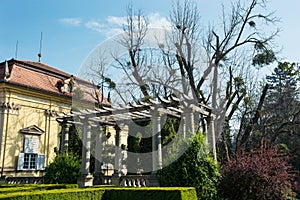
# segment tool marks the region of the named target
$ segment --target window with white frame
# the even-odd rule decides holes
[[[30,126],[30,127],[23,129],[20,131],[23,135],[24,140],[23,143],[23,152],[19,153],[18,160],[18,165],[17,169],[20,170],[27,171],[40,170],[44,170],[45,168],[45,155],[43,154],[39,154],[39,147],[40,135],[44,133],[43,131],[36,126]]]
[[[44,170],[45,168],[45,155],[43,154],[25,153],[21,153],[19,154],[18,163],[18,170],[29,170],[27,171],[34,170]]]
[[[37,159],[37,155],[39,154],[27,153],[25,154],[24,155],[24,160],[23,169],[36,169]]]

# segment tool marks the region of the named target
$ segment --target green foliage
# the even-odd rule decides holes
[[[120,200],[118,199],[127,200],[139,199],[148,200],[153,200],[151,199],[160,200],[174,200],[178,199],[185,200],[195,200],[197,199],[196,192],[194,188],[113,188],[110,192],[108,189],[104,197],[105,198],[109,200]]]
[[[279,62],[277,67],[275,68],[273,73],[272,74],[272,75],[266,77],[270,85],[272,85],[274,90],[280,90],[285,87],[295,87],[298,79],[299,73],[299,67],[295,64],[297,63],[283,62]]]
[[[174,118],[172,118],[168,117],[161,131],[162,141],[162,145],[164,146],[168,144],[168,143],[172,141],[172,140],[175,136],[179,127],[179,123],[178,119]]]
[[[116,87],[116,83],[114,81],[113,82],[111,78],[107,77],[102,77],[104,78],[104,82],[107,83],[108,87],[108,89],[115,89]]]
[[[263,109],[265,115],[261,117],[261,122],[257,128],[261,133],[262,137],[257,139],[258,143],[262,140],[266,141],[272,145],[278,145],[291,156],[290,162],[298,173],[298,181],[300,178],[299,170],[300,172],[300,132],[299,128],[300,120],[300,103],[299,99],[300,91],[298,86],[299,82],[299,67],[296,63],[284,62],[280,62],[271,75],[266,77],[270,88],[265,101]],[[300,191],[298,191],[298,195],[300,196]]]
[[[272,49],[268,49],[267,46],[267,42],[257,41],[254,46],[254,47],[257,52],[257,53],[254,57],[252,61],[252,63],[254,66],[258,66],[262,67],[264,65],[268,65],[276,61],[276,57],[274,51]]]
[[[140,122],[135,122],[129,125],[129,133],[127,141],[128,143],[128,150],[129,152],[140,153],[144,153],[151,152],[152,150],[152,130],[151,121],[144,121]],[[167,117],[163,127],[161,131],[162,141],[163,146],[167,144],[172,141],[172,140],[176,134],[179,124],[178,120],[173,118],[171,118]],[[127,168],[131,169],[133,171],[139,171],[140,165],[144,164],[146,164],[142,162],[148,162],[141,158],[133,157],[129,156],[127,159]]]
[[[83,132],[82,127],[77,127],[79,126],[72,125],[69,129],[69,135],[68,150],[69,154],[70,154],[78,158],[81,158],[82,154],[82,136],[81,138],[82,132]]]
[[[135,122],[129,125],[129,134],[127,139],[128,145],[128,151],[131,152],[138,153],[142,153],[151,152],[152,150],[152,140],[151,136],[152,132],[151,126],[148,125],[152,122],[148,121],[143,121],[141,122]],[[139,171],[140,167],[143,163],[142,164],[141,158],[128,156],[127,161],[127,168],[134,172]]]
[[[232,141],[234,141],[233,137],[235,137],[230,134],[230,125],[228,120],[225,120],[224,122],[223,129],[217,142],[217,160],[222,163],[223,161],[227,159],[227,155],[229,157],[232,157],[234,154],[234,145]]]
[[[298,78],[295,76],[299,75],[299,68],[296,63],[284,62],[280,62],[277,67],[279,71],[285,72],[285,74],[286,76],[292,78],[290,77]]]
[[[253,21],[250,21],[249,24],[251,27],[255,27],[256,25],[257,24]]]
[[[0,187],[0,194],[5,194],[19,192],[29,192],[43,190],[63,189],[75,188],[79,188],[77,184],[1,184]]]
[[[37,199],[52,200],[70,200],[77,199],[84,200],[97,199],[116,200],[120,199],[125,200],[139,199],[148,200],[156,199],[157,200],[197,200],[195,188],[157,188],[153,187],[147,188],[131,188],[109,187],[102,186],[100,187],[90,188],[64,189],[64,187],[60,188],[54,188],[58,185],[53,185],[53,188],[49,188],[52,185],[47,185],[47,187],[43,187],[43,185],[40,186],[43,188],[47,188],[49,189],[39,189],[39,187],[35,187],[35,190],[27,191],[20,190],[19,192],[11,193],[2,193],[0,188],[0,199],[21,200],[33,200]]]
[[[77,158],[74,157],[69,155],[57,155],[55,159],[50,165],[46,167],[45,171],[44,182],[47,183],[52,183],[56,184],[61,183],[77,183],[77,178],[78,178],[80,174],[80,170],[81,166],[80,163]]]
[[[193,139],[188,149],[179,159],[168,166],[163,168],[162,170],[158,172],[159,177],[161,186],[178,186],[195,187],[197,192],[198,199],[212,199],[217,193],[217,185],[219,177],[218,164],[211,158],[207,149],[205,145],[205,136],[201,134],[196,134]],[[180,141],[183,143],[176,146],[180,148],[181,145],[185,145],[189,142],[185,141]],[[171,154],[168,156],[172,156],[172,152]]]
[[[152,133],[152,130],[150,125],[149,127],[150,122],[148,121],[143,121],[141,122],[136,122],[132,124],[129,125],[129,131],[130,133],[128,137],[128,151],[137,153],[141,153],[150,152],[152,151],[152,146],[151,148],[152,142],[150,135],[151,137]]]
[[[85,200],[96,199],[100,199],[104,196],[105,190],[91,190],[85,189],[87,190],[77,189],[57,189],[55,190],[47,190],[37,191],[27,192],[23,192],[8,194],[0,194],[0,199],[11,200],[41,200],[39,199],[48,200],[71,200],[76,199]]]
[[[268,65],[274,62],[276,59],[275,53],[271,50],[267,49],[263,49],[265,50],[262,50],[257,54],[254,56],[252,63],[253,61],[253,65],[263,66],[264,65]]]
[[[129,126],[129,131],[130,133],[128,137],[128,150],[131,152],[140,153],[151,152],[152,150],[152,139],[150,136],[152,135],[151,122],[147,121],[143,121],[145,122],[137,122]],[[179,126],[179,122],[177,119],[168,117],[165,122],[163,126],[161,131],[162,141],[163,146],[169,143],[175,136]],[[145,138],[145,136],[147,136],[150,138]],[[141,137],[144,136],[144,138]]]

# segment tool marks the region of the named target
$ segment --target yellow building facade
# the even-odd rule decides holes
[[[76,88],[83,90],[83,100],[87,105],[96,103],[101,95],[96,91],[91,83],[82,80],[71,75],[39,62],[23,61],[14,59],[0,63],[0,161],[0,172],[1,178],[7,182],[24,183],[29,183],[41,182],[45,167],[53,160],[56,154],[54,148],[59,148],[61,127],[56,118],[62,113],[70,113],[72,105],[72,96]],[[105,99],[101,98],[104,103],[108,103]]]

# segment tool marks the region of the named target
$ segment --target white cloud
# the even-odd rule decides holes
[[[171,24],[169,20],[165,17],[156,12],[157,13],[151,13],[145,17],[148,19],[148,27],[151,28],[158,28],[169,29],[171,28]],[[121,27],[127,23],[127,21],[126,16],[120,17],[112,16],[110,16],[106,18],[107,24],[107,26],[117,26]],[[136,17],[135,15],[134,20],[137,20],[137,16]]]
[[[66,25],[75,26],[80,26],[81,24],[81,19],[79,18],[61,18],[63,19],[59,19],[59,22]]]
[[[107,23],[103,24],[102,31],[100,31],[108,37],[118,34],[124,33],[123,32],[123,27],[127,22],[127,18],[126,16],[120,17],[114,16],[110,16],[106,18],[106,22]],[[151,13],[145,17],[148,19],[148,28],[152,29],[153,28],[157,29],[170,30],[171,28],[171,24],[166,17],[161,16],[159,13]],[[134,16],[133,20],[137,20],[137,16]]]
[[[100,23],[100,22],[94,20],[90,20],[92,21],[89,21],[85,23],[85,27],[87,27],[89,29],[94,30],[98,32],[103,32],[105,28],[105,25]]]
[[[120,34],[124,33],[123,32],[123,29],[121,28],[109,28],[104,31],[103,32],[107,38],[110,37]]]
[[[162,16],[158,13],[151,13],[147,16],[149,24],[148,27],[151,28],[159,28],[168,29],[166,30],[171,29],[171,24],[169,20],[165,17]]]
[[[114,24],[118,26],[124,26],[122,25],[126,24],[126,17],[118,17],[114,16],[110,16],[106,18],[106,21],[110,24]]]
[[[99,21],[96,20],[84,21],[80,18],[63,18],[59,20],[60,23],[71,26],[83,26],[91,30],[96,31],[106,36],[106,37],[110,37],[123,32],[123,26],[126,25],[127,21],[127,17],[125,16],[120,17],[116,16],[108,16],[103,23]],[[158,13],[151,13],[146,16],[146,19],[148,19],[148,28],[151,29],[159,29],[168,30],[171,28],[171,24],[166,17],[162,16]],[[134,16],[134,20],[137,20],[137,16]]]

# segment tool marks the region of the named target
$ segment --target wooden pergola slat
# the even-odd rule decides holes
[[[67,124],[74,124],[83,126],[83,142],[87,149],[82,151],[82,172],[78,181],[78,185],[81,187],[91,186],[93,184],[91,175],[88,170],[88,166],[90,165],[90,150],[91,128],[94,127],[99,127],[99,132],[96,141],[96,146],[101,144],[100,137],[103,126],[112,126],[115,130],[115,160],[114,175],[119,176],[120,174],[120,131],[121,129],[119,125],[128,124],[132,122],[145,121],[151,120],[152,132],[152,151],[155,152],[152,157],[152,170],[155,171],[162,168],[162,145],[161,138],[162,120],[166,116],[170,116],[179,119],[184,118],[182,127],[181,125],[179,131],[184,138],[187,133],[195,131],[195,121],[196,115],[206,120],[203,123],[209,126],[208,133],[208,140],[212,145],[212,151],[216,160],[216,152],[214,126],[214,115],[211,108],[203,104],[198,103],[187,96],[183,96],[182,100],[172,95],[168,98],[157,97],[156,100],[152,99],[149,99],[145,101],[132,102],[124,105],[110,106],[110,107],[103,105],[98,108],[90,108],[73,111],[69,114],[64,113],[57,118],[57,121],[62,125],[65,141],[65,145],[67,148],[68,140]]]
[[[122,121],[143,121],[151,119],[151,111],[157,109],[160,113],[180,119],[184,112],[185,108],[192,108],[195,112],[208,117],[212,117],[212,110],[209,106],[199,103],[194,102],[194,100],[184,94],[182,101],[172,94],[168,99],[158,96],[157,100],[149,99],[146,101],[131,102],[127,104],[121,105],[116,106],[118,107],[106,106],[102,106],[98,108],[88,109],[84,109],[77,111],[73,111],[69,114],[60,115],[58,119],[62,119],[64,122],[68,117],[68,121],[75,124],[75,121],[87,120],[96,121],[103,124],[110,125],[116,124]]]

